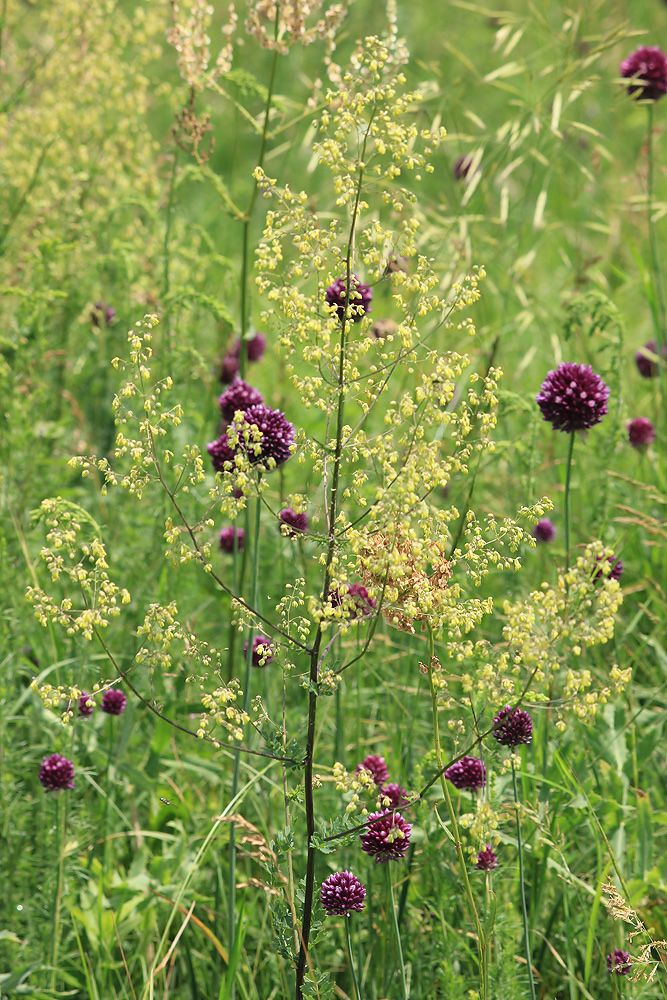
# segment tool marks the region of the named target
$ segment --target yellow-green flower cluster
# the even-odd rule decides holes
[[[233,679],[229,683],[220,686],[210,693],[201,685],[202,694],[201,699],[204,711],[201,715],[197,735],[200,739],[211,738],[215,744],[220,746],[216,731],[220,728],[226,731],[226,741],[231,742],[243,739],[243,727],[250,722],[250,717],[244,709],[240,708],[238,702],[243,698],[237,680]]]

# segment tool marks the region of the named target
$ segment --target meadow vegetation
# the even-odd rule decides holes
[[[517,0],[494,9],[463,0],[438,8],[419,0],[249,0],[245,3],[9,0],[1,5],[0,382],[2,389],[0,779],[4,888],[0,902],[0,997],[216,1000],[284,998],[546,1000],[665,997],[667,777],[664,732],[667,703],[667,329],[661,241],[664,232],[667,60],[650,46],[667,48],[667,5],[654,1],[563,4]]]

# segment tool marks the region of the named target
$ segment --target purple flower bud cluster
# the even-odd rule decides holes
[[[486,848],[479,850],[475,867],[478,870],[486,872],[494,870],[498,867],[498,859],[496,853],[487,842]]]
[[[78,700],[78,715],[84,717],[89,717],[93,714],[95,707],[95,703],[91,695],[84,690]]]
[[[39,770],[39,781],[47,791],[57,791],[74,788],[74,768],[72,762],[59,754],[55,753],[43,759]]]
[[[219,379],[223,384],[232,382],[239,373],[240,364],[241,340],[237,339],[230,350],[225,355],[222,362]],[[266,346],[266,339],[263,334],[257,333],[252,337],[245,340],[246,356],[249,362],[258,361],[263,356]]]
[[[549,372],[537,395],[536,400],[545,420],[551,423],[554,429],[568,433],[589,429],[599,423],[608,411],[607,406],[609,388],[589,366],[567,362],[559,365],[557,369]]]
[[[219,534],[219,546],[222,552],[230,554],[234,552],[234,540],[236,537],[236,547],[238,552],[243,551],[245,536],[245,530],[242,528],[235,528],[231,526],[221,530]]]
[[[373,295],[372,290],[369,285],[361,283],[357,275],[352,275],[352,287],[349,294],[349,300],[346,291],[346,282],[344,278],[339,278],[326,290],[325,297],[328,305],[335,308],[339,320],[343,322],[346,316],[346,298],[347,300],[347,318],[355,322],[360,321],[365,314],[370,312]]]
[[[281,530],[283,534],[293,538],[304,533],[308,530],[308,518],[305,512],[296,512],[291,507],[287,507],[279,512],[278,516],[281,523]]]
[[[368,755],[357,767],[357,774],[366,771],[371,774],[375,783],[378,787],[382,785],[390,775],[384,757],[373,755]]]
[[[654,378],[658,376],[659,372],[660,357],[667,359],[667,345],[663,344],[662,351],[659,351],[655,340],[651,340],[641,347],[635,354],[635,364],[640,375],[644,378]]]
[[[637,449],[644,448],[655,441],[655,428],[651,421],[643,417],[637,417],[630,421],[627,428],[629,441],[632,446]]]
[[[218,401],[220,410],[223,418],[228,421],[232,421],[237,411],[247,411],[250,406],[264,403],[263,397],[260,392],[240,378],[236,378],[220,396]]]
[[[406,823],[401,814],[390,810],[380,812],[372,812],[369,817],[370,822],[361,836],[361,849],[370,856],[375,857],[376,863],[383,863],[405,857],[409,844],[412,826]]]
[[[226,467],[227,463],[233,464],[237,449],[245,453],[251,465],[261,465],[265,468],[275,468],[287,461],[293,453],[295,440],[295,429],[281,411],[271,409],[263,403],[257,403],[247,407],[244,416],[244,423],[251,431],[248,446],[242,438],[235,446],[230,445],[226,430],[222,436],[208,445],[207,450],[212,459],[213,465],[216,471],[229,471]],[[253,446],[252,428],[257,428],[261,435],[258,450]],[[243,429],[243,423],[240,429],[241,434]]]
[[[622,575],[624,567],[622,561],[617,557],[611,556],[606,558],[606,560],[611,566],[610,572],[607,572],[600,566],[593,575],[593,580],[598,580],[604,577],[608,577],[618,581]],[[604,561],[600,556],[595,562],[599,564]]]
[[[614,951],[606,956],[607,969],[611,973],[619,975],[627,975],[632,965],[632,961],[629,952],[616,948],[615,947]]]
[[[533,727],[532,720],[528,712],[507,705],[497,713],[494,719],[493,737],[503,746],[513,747],[532,742],[533,734]]]
[[[660,48],[656,46],[641,46],[622,62],[620,66],[620,76],[633,81],[627,85],[628,94],[639,100],[656,101],[667,93],[667,58]]]
[[[369,597],[368,590],[360,584],[349,584],[342,588],[333,588],[329,594],[329,599],[333,607],[342,607],[348,619],[353,620],[371,615],[375,606],[375,600]]]
[[[553,523],[549,519],[545,518],[540,520],[533,528],[533,536],[539,543],[550,543],[556,538],[556,529]]]
[[[334,873],[324,880],[320,889],[321,902],[327,915],[349,916],[350,912],[363,910],[366,893],[366,888],[352,872],[348,871]]]
[[[104,693],[101,705],[102,712],[112,715],[119,715],[123,713],[127,704],[127,698],[123,691],[119,689],[109,689]]]
[[[259,667],[265,666],[274,660],[273,651],[273,647],[269,639],[265,636],[260,634],[253,637],[252,658],[252,666]],[[247,654],[248,648],[247,640],[244,644],[244,655]]]
[[[486,783],[486,768],[482,760],[468,756],[465,756],[445,770],[445,776],[457,789],[475,791],[481,789]]]

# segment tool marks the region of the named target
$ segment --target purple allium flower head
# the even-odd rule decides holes
[[[349,916],[350,912],[363,910],[366,893],[366,888],[354,874],[348,871],[344,871],[331,875],[323,881],[320,891],[321,901],[325,911],[328,915]]]
[[[265,666],[274,661],[273,650],[273,646],[268,638],[260,634],[253,637],[252,658],[252,665],[258,667]],[[247,640],[244,644],[244,654],[247,654],[248,648]]]
[[[467,177],[473,162],[473,157],[469,154],[464,154],[456,159],[453,166],[453,172],[456,180],[462,180]]]
[[[375,606],[375,600],[369,597],[368,591],[363,585],[355,584],[345,585],[346,589],[335,588],[329,592],[329,599],[333,607],[342,607],[349,619],[354,620],[361,616],[370,616]]]
[[[486,784],[486,767],[481,759],[465,756],[461,760],[450,766],[445,772],[445,777],[458,789],[467,789],[473,791],[480,789]]]
[[[533,529],[533,536],[538,542],[545,543],[550,543],[556,538],[556,528],[550,519],[545,518],[540,520],[539,520]]]
[[[127,704],[127,698],[123,691],[119,689],[109,689],[104,693],[101,706],[103,712],[112,715],[119,715],[123,713]]]
[[[490,871],[496,869],[498,866],[498,859],[496,853],[487,842],[486,848],[479,851],[475,868],[481,871]]]
[[[389,783],[381,788],[380,794],[384,801],[386,807],[392,809],[397,809],[406,804],[408,800],[405,790],[398,783]]]
[[[83,717],[88,717],[92,715],[95,708],[95,704],[91,695],[84,690],[78,700],[78,714]]]
[[[369,285],[361,283],[357,275],[353,275],[352,282],[352,288],[350,292],[348,306],[348,318],[355,322],[360,321],[363,315],[371,311],[371,303],[373,295],[372,290]],[[326,300],[329,305],[336,308],[338,318],[342,322],[345,317],[346,283],[344,278],[338,278],[326,291]]]
[[[508,705],[497,713],[494,719],[494,725],[493,736],[501,745],[511,747],[532,742],[533,726],[529,713],[523,710],[515,709]]]
[[[234,539],[236,536],[236,541],[237,551],[242,551],[244,546],[245,530],[242,528],[235,528],[230,526],[221,530],[219,534],[219,545],[222,552],[229,553],[233,553],[234,549]]]
[[[606,560],[611,566],[611,570],[607,573],[601,568],[597,569],[593,576],[593,580],[597,580],[606,576],[615,580],[619,580],[623,572],[624,567],[622,562],[619,557],[609,556]],[[596,559],[596,564],[605,561],[601,558]]]
[[[643,417],[637,417],[629,422],[627,428],[629,441],[634,448],[640,449],[649,445],[655,440],[655,428],[651,421]]]
[[[116,314],[116,310],[113,307],[102,301],[96,302],[90,315],[91,324],[95,327],[99,327],[101,319],[103,319],[108,326],[112,322]]]
[[[537,395],[536,400],[545,420],[551,423],[554,429],[568,433],[587,429],[597,424],[608,411],[607,402],[609,395],[609,388],[589,366],[566,362],[559,365],[557,369],[549,372]]]
[[[614,951],[606,956],[606,963],[609,972],[621,975],[627,975],[632,965],[632,961],[629,952],[616,948],[615,947]]]
[[[290,506],[280,511],[279,516],[282,533],[292,537],[302,534],[308,530],[308,518],[305,512],[296,512]]]
[[[250,405],[245,412],[244,421],[248,427],[257,427],[262,435],[257,450],[253,444],[252,435],[248,447],[242,439],[236,447],[231,446],[226,432],[219,438],[207,446],[207,450],[213,461],[213,465],[216,471],[225,471],[225,462],[233,463],[237,448],[246,451],[250,464],[268,466],[272,459],[274,468],[282,464],[291,457],[295,438],[295,429],[280,410],[274,410],[262,403]],[[243,424],[239,431],[243,432]]]
[[[636,366],[641,376],[645,378],[654,378],[658,376],[659,372],[659,364],[658,359],[660,355],[656,341],[652,340],[647,343],[635,353],[635,360]],[[667,345],[663,345],[662,352],[663,359],[667,357]],[[655,356],[655,360],[651,357],[649,355]]]
[[[382,863],[405,857],[409,844],[412,826],[406,823],[400,813],[388,810],[381,812],[374,812],[369,815],[370,824],[360,838],[363,852],[375,857],[376,863]]]
[[[641,46],[620,64],[620,75],[625,78],[632,78],[632,82],[627,85],[628,93],[642,100],[656,101],[667,93],[667,58],[660,48],[656,46]]]
[[[229,351],[223,358],[219,375],[219,381],[224,384],[230,383],[238,376],[239,370],[239,361],[237,356]]]
[[[364,770],[370,772],[376,785],[379,787],[386,781],[389,775],[384,756],[368,755],[357,767],[357,774]]]
[[[254,362],[260,359],[264,354],[266,347],[266,337],[261,333],[256,333],[254,336],[245,340],[246,354],[248,361]],[[236,358],[240,358],[241,342],[238,338],[234,344],[231,352]]]
[[[263,403],[263,398],[260,392],[240,378],[235,378],[229,386],[220,396],[218,402],[222,417],[228,421],[232,421],[237,410],[246,411],[250,406]]]
[[[56,791],[66,789],[72,789],[74,785],[74,768],[72,762],[59,754],[55,753],[50,756],[43,758],[39,771],[39,781],[47,791]]]

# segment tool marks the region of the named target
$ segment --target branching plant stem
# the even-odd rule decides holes
[[[566,475],[564,505],[564,524],[565,546],[565,558],[566,574],[569,570],[570,562],[570,503],[571,473],[575,433],[573,430],[570,434],[566,467]]]

